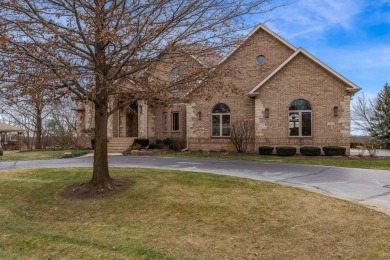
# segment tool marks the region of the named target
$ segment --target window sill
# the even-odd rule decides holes
[[[289,136],[289,138],[313,138],[313,136]]]
[[[230,139],[230,136],[212,136],[209,138],[214,139]]]

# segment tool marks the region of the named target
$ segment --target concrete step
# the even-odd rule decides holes
[[[108,153],[119,153],[124,151],[130,147],[132,144],[133,146],[134,139],[137,137],[113,137],[115,138],[111,138],[108,143]]]

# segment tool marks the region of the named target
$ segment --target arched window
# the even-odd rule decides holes
[[[181,75],[183,74],[183,69],[179,67],[176,67],[172,69],[170,74],[170,78],[171,82],[175,82],[179,80]]]
[[[229,108],[226,104],[220,103],[216,105],[212,111],[212,136],[215,137],[229,137],[230,135],[230,110]]]
[[[289,136],[294,137],[312,137],[312,109],[310,104],[307,100],[301,99],[297,99],[290,104],[289,111]]]

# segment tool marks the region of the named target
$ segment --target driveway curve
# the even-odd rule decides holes
[[[390,215],[390,171],[349,168],[326,166],[280,163],[249,161],[194,158],[179,158],[147,156],[109,156],[109,163],[110,167],[132,167],[166,169],[199,172],[204,172],[271,182],[296,187],[334,197],[343,199],[362,204]],[[9,162],[0,162],[0,170],[16,169],[49,168],[92,167],[93,163],[93,157],[78,157],[80,158],[45,160]]]

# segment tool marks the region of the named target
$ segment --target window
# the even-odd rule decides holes
[[[179,112],[172,112],[172,131],[174,132],[178,132],[179,130]]]
[[[265,64],[266,60],[265,56],[261,55],[257,57],[256,60],[259,65],[261,65]]]
[[[179,80],[181,75],[182,75],[183,71],[183,69],[179,67],[176,67],[172,69],[170,74],[170,78],[171,82],[175,82]]]
[[[229,137],[230,135],[230,110],[228,106],[222,103],[218,103],[214,108],[212,112],[212,136],[215,137]]]
[[[312,109],[310,103],[306,100],[302,99],[298,99],[291,104],[289,108],[289,136],[294,137],[312,137]]]

